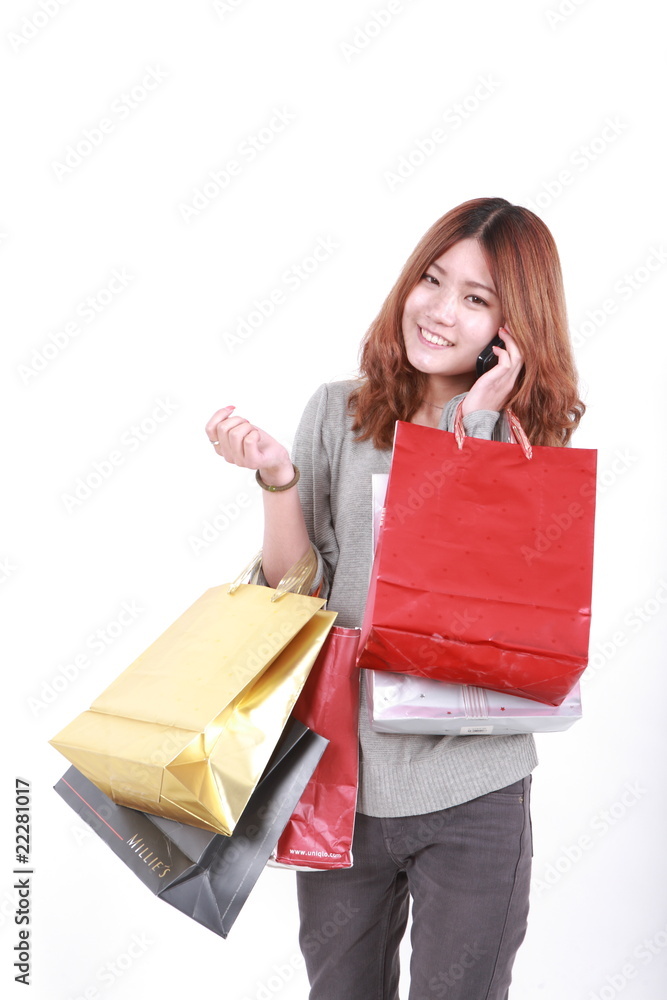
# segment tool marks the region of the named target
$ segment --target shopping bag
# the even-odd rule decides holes
[[[358,782],[358,728],[359,672],[355,664],[360,630],[334,625],[312,670],[293,711],[293,716],[328,739],[329,744],[278,842],[272,863],[304,869],[323,869],[348,868],[352,866],[352,840],[354,831]]]
[[[290,720],[261,778],[230,837],[118,805],[72,765],[55,786],[57,792],[155,895],[222,937],[226,937],[264,867],[277,839],[326,746],[326,740],[294,720]]]
[[[414,676],[371,670],[362,670],[370,723],[373,731],[389,733],[435,735],[511,735],[532,732],[559,732],[567,729],[582,717],[580,686],[578,681],[559,707],[478,687],[456,684]],[[373,546],[376,550],[384,515],[388,474],[373,474],[371,478]]]
[[[309,553],[275,589],[240,582],[210,588],[189,608],[94,701],[89,711],[83,712],[49,742],[115,802],[226,835],[232,832],[264,769],[337,614],[321,610],[325,600],[290,592]]]
[[[578,681],[560,705],[555,706],[486,689],[394,673],[366,670],[364,674],[371,728],[377,732],[390,733],[436,735],[507,735],[566,731],[582,717],[580,686]]]
[[[587,664],[591,606],[596,451],[530,445],[512,414],[517,444],[463,437],[460,405],[454,433],[397,421],[383,523],[375,557],[360,642],[359,666],[489,688],[553,705],[561,705]]]

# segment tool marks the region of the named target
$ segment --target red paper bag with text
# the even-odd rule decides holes
[[[354,828],[358,781],[358,732],[359,672],[356,666],[360,630],[333,625],[293,710],[292,716],[330,741],[278,843],[274,855],[275,864],[319,870],[352,867],[351,851]]]
[[[376,552],[360,643],[359,667],[421,676],[501,691],[552,705],[561,704],[587,665],[591,606],[596,464],[596,450],[530,445],[513,413],[507,414],[517,439],[511,443],[464,437],[459,406],[455,433],[398,421],[387,490],[385,514]]]

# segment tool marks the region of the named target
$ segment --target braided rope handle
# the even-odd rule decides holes
[[[532,447],[528,438],[515,413],[510,408],[506,408],[506,413],[511,436],[511,443],[516,443],[520,445],[525,456],[528,460],[532,458]],[[454,433],[458,447],[461,449],[466,436],[463,425],[463,417],[462,413],[463,399],[458,405],[455,413],[454,422]]]

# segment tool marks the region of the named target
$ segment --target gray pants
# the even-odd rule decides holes
[[[351,869],[296,873],[301,924],[300,942],[311,987],[310,1000],[398,1000],[399,948],[406,926],[410,896],[412,900],[410,1000],[507,1000],[513,961],[526,932],[532,853],[530,810],[531,774],[513,784],[460,805],[428,814],[398,818],[376,818],[357,813]]]

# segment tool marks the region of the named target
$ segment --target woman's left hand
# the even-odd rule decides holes
[[[499,328],[498,334],[505,343],[505,349],[494,345],[493,350],[498,358],[498,363],[478,378],[464,399],[462,409],[463,416],[477,410],[501,411],[512,395],[516,381],[523,365],[523,357],[515,341],[506,326]]]

